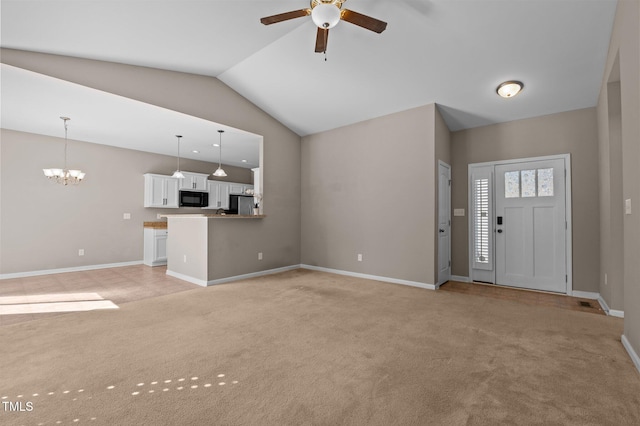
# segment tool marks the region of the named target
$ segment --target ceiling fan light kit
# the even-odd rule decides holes
[[[311,15],[313,21],[317,27],[325,29],[329,29],[334,27],[340,20],[341,16],[341,12],[338,6],[334,4],[322,3],[313,8]]]
[[[515,96],[521,92],[524,86],[522,82],[514,80],[506,81],[502,83],[497,87],[496,91],[498,95],[504,98],[511,98]]]
[[[349,22],[353,24],[377,33],[381,33],[386,29],[387,23],[360,13],[345,9],[343,11],[342,6],[347,0],[311,0],[309,9],[304,9],[287,12],[262,18],[261,23],[268,25],[288,20],[310,15],[314,23],[318,28],[316,38],[315,53],[326,53],[328,38],[328,31],[337,25],[341,20]]]

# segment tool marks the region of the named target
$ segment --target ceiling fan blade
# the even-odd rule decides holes
[[[326,52],[328,37],[329,30],[327,29],[320,28],[318,27],[317,35],[316,39],[315,52],[318,53]]]
[[[270,16],[261,18],[259,21],[265,25],[268,25],[288,20],[306,16],[310,15],[311,11],[310,9],[303,9],[301,10],[292,11]]]
[[[345,9],[341,13],[341,19],[369,30],[379,33],[383,32],[386,29],[387,23],[360,13]]]

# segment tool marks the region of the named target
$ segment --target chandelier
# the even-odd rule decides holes
[[[65,137],[64,164],[64,169],[55,168],[43,169],[45,177],[57,183],[64,185],[73,184],[77,184],[82,181],[86,174],[80,170],[74,170],[76,169],[69,170],[67,167],[67,144],[68,146],[67,135],[68,130],[67,121],[71,119],[67,117],[59,117],[64,121]]]

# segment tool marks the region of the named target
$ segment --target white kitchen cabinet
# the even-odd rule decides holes
[[[167,229],[144,228],[144,253],[143,262],[145,265],[152,266],[167,265],[167,243],[168,233]]]
[[[184,178],[179,179],[179,190],[204,191],[208,191],[208,174],[195,173],[191,172],[183,172]]]
[[[145,174],[144,207],[173,208],[178,208],[178,180],[169,176],[150,174]]]
[[[230,194],[244,194],[244,190],[245,184],[239,183],[229,183],[230,187]]]
[[[208,181],[209,195],[209,205],[206,209],[222,209],[227,210],[229,207],[229,194],[230,184],[226,182],[210,180]]]

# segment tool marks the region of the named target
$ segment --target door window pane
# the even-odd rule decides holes
[[[489,201],[489,179],[475,179],[474,195],[474,199],[475,244],[475,262],[478,263],[488,264],[489,262]]]
[[[536,197],[536,170],[521,170],[522,186],[522,197]]]
[[[520,197],[520,171],[513,171],[511,172],[505,172],[505,198],[516,198]]]
[[[542,197],[545,196],[554,196],[553,187],[553,168],[548,168],[546,169],[538,169],[538,196]]]

